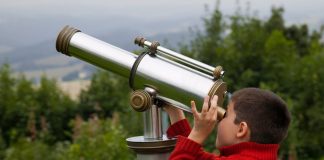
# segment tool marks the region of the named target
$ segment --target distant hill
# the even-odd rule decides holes
[[[0,63],[9,62],[14,72],[19,73],[24,73],[28,79],[33,79],[37,82],[43,74],[51,78],[55,78],[59,80],[66,81],[78,79],[81,72],[85,79],[89,77],[97,68],[93,66],[75,58],[68,57],[62,54],[57,52],[55,48],[55,40],[54,40],[44,41],[34,45],[22,47],[15,49],[5,53],[0,54]],[[95,35],[94,37],[128,51],[132,51],[142,49],[133,43],[136,36],[143,36],[151,41],[155,40],[159,41],[162,45],[171,49],[177,49],[180,42],[181,43],[188,43],[188,32],[161,33],[147,37],[146,36],[131,30],[125,31],[120,30],[115,32],[97,36]],[[87,34],[85,30],[84,33]]]

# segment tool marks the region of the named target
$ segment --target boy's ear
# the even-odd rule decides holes
[[[250,135],[248,126],[246,122],[240,122],[239,127],[238,125],[238,130],[237,135],[236,133],[237,138],[244,138],[249,139],[249,135]]]

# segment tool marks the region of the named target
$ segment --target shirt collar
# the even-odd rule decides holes
[[[227,156],[236,154],[254,157],[258,158],[263,157],[267,158],[268,159],[277,159],[277,153],[279,148],[279,144],[261,144],[253,142],[241,142],[243,143],[236,144],[234,145],[221,147],[219,150],[220,150],[221,156]]]

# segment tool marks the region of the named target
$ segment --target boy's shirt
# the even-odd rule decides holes
[[[187,138],[190,133],[191,129],[189,124],[187,120],[183,119],[175,123],[169,127],[167,131],[167,135],[169,138],[174,137],[178,137],[177,143],[175,149],[171,154],[169,159],[173,160],[178,159],[184,159],[189,160],[194,159],[205,160],[203,159],[224,160],[251,160],[255,159],[262,160],[277,160],[277,153],[279,148],[279,144],[260,144],[252,142],[245,142],[229,146],[222,147],[218,150],[220,150],[220,155],[217,155],[203,151],[203,149],[201,145]]]

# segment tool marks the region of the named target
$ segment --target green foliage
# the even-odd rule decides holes
[[[79,134],[74,138],[74,143],[70,145],[65,154],[63,159],[70,160],[76,160],[83,159],[88,160],[93,159],[100,160],[129,159],[134,159],[134,155],[131,153],[127,147],[125,139],[126,139],[126,135],[124,130],[120,124],[116,124],[109,120],[105,120],[105,121],[94,118],[87,122],[83,122]]]
[[[301,159],[307,159],[321,155],[323,156],[324,146],[322,142],[324,141],[324,128],[322,124],[324,121],[323,115],[324,113],[324,107],[323,109],[324,102],[322,97],[324,94],[323,88],[324,86],[322,82],[324,79],[324,71],[321,66],[322,66],[324,61],[324,57],[323,52],[315,54],[305,56],[296,67],[296,72],[294,78],[291,82],[291,87],[290,94],[295,100],[295,104],[292,108],[292,113],[296,122],[296,127],[295,125],[294,131],[296,135],[294,143],[296,149],[300,155]]]
[[[40,84],[36,86],[22,75],[16,78],[12,77],[9,65],[6,64],[0,67],[0,94],[1,98],[0,102],[1,126],[0,131],[1,135],[0,140],[0,159],[43,159],[48,160],[75,159],[134,159],[133,153],[127,148],[125,139],[130,135],[137,135],[142,134],[142,118],[141,114],[133,112],[128,104],[129,94],[128,85],[125,80],[121,78],[103,71],[98,71],[94,76],[89,90],[82,92],[79,104],[73,101],[58,88],[55,80],[47,79],[44,75],[41,79]],[[78,114],[82,114],[89,122],[81,121],[79,128],[73,118]],[[114,116],[113,120],[104,120],[94,119],[97,114],[102,119]],[[118,110],[123,115],[119,119]],[[123,124],[127,129],[127,131],[122,128]]]
[[[49,143],[53,143],[57,141],[64,140],[68,139],[69,135],[69,128],[68,124],[69,120],[73,118],[75,114],[75,109],[76,103],[74,102],[65,94],[57,87],[55,80],[50,80],[43,76],[41,79],[40,85],[35,94],[35,99],[36,97],[37,104],[34,111],[36,114],[36,118],[39,119],[37,126],[41,129],[42,133],[40,136],[45,136],[45,137]]]
[[[25,159],[32,160],[54,160],[55,153],[53,153],[50,147],[44,143],[43,143],[40,141],[31,141],[27,139],[20,139],[18,142],[11,146],[11,148],[7,149],[6,154],[6,158],[3,160],[27,160]]]
[[[143,123],[142,114],[132,110],[129,104],[129,98],[131,90],[130,90],[127,79],[103,70],[99,70],[93,75],[90,87],[86,90],[82,91],[80,95],[80,101],[78,105],[78,111],[82,116],[84,118],[89,118],[93,113],[97,114],[101,118],[112,117],[113,113],[118,112],[122,113],[122,116],[120,118],[121,124],[126,128],[129,135],[142,135],[143,129]]]
[[[10,124],[7,122],[11,120],[10,114],[11,114],[16,111],[13,111],[12,106],[14,106],[16,98],[14,89],[15,81],[11,76],[11,72],[10,68],[8,64],[4,64],[0,69],[0,121],[2,134],[5,140],[6,145],[9,141],[10,137]]]
[[[69,130],[68,121],[74,117],[75,107],[75,103],[71,99],[58,89],[54,80],[50,80],[44,77],[41,79],[41,83],[39,87],[33,86],[32,82],[28,80],[22,75],[17,78],[12,77],[9,65],[6,64],[0,67],[0,112],[0,119],[2,135],[6,145],[10,145],[11,141],[13,143],[21,137],[28,136],[33,139],[37,137],[47,137],[49,143],[54,143],[55,141],[68,139],[68,135],[64,132]]]
[[[4,141],[1,135],[0,138],[0,158],[1,160],[5,158],[5,152],[6,146]],[[0,132],[1,134],[1,130]]]
[[[100,115],[100,117],[111,117],[114,111],[125,112],[129,109],[128,105],[129,93],[129,88],[126,79],[113,74],[106,71],[100,70],[93,75],[89,89],[81,92],[80,97],[79,110],[84,118],[87,115],[91,115],[92,113],[96,113]]]
[[[75,136],[73,143],[65,142],[58,142],[56,145],[50,146],[40,140],[32,141],[29,139],[24,138],[19,140],[8,149],[6,151],[6,155],[5,160],[24,160],[28,159],[33,160],[78,160],[82,159],[87,160],[96,160],[131,159],[135,158],[133,154],[128,150],[125,139],[126,139],[126,135],[123,128],[118,124],[109,119],[105,120],[92,119],[88,122],[81,122],[78,132]]]

